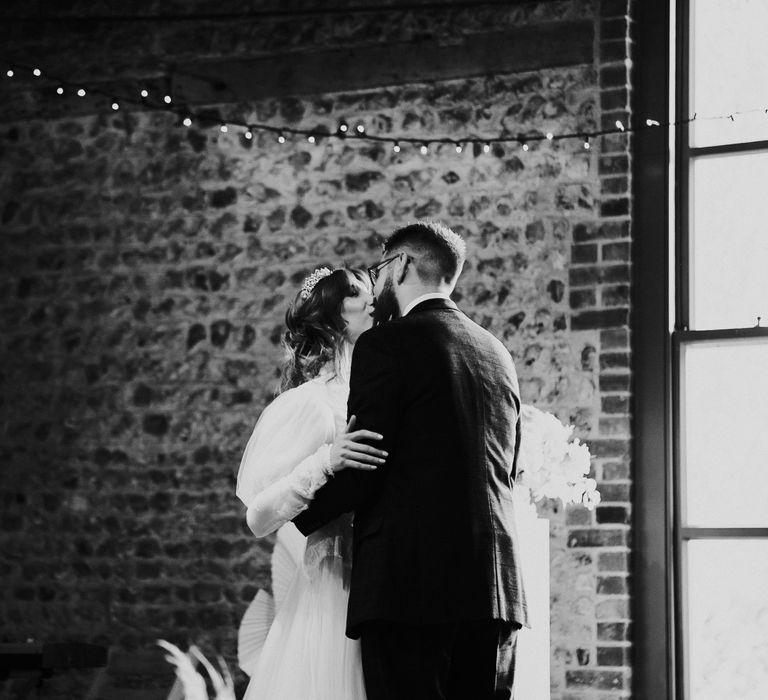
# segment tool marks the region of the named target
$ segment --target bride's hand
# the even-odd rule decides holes
[[[388,453],[365,444],[362,440],[379,440],[384,439],[382,435],[366,430],[353,431],[357,416],[352,415],[344,431],[337,436],[331,447],[330,454],[330,471],[335,473],[347,468],[352,468],[366,470],[373,470],[385,462]]]

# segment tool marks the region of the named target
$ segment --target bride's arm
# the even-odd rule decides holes
[[[246,522],[256,537],[268,535],[306,509],[318,489],[327,482],[329,467],[329,454],[335,431],[333,417],[328,407],[304,391],[290,396],[284,395],[267,407],[258,422],[243,456],[238,477],[237,495],[247,506]]]
[[[394,443],[400,414],[398,393],[401,375],[396,359],[383,347],[379,337],[370,332],[363,335],[356,343],[353,356],[348,407],[350,415],[357,416],[357,428],[379,434],[382,439],[374,441],[367,437],[362,442],[379,449],[385,454],[390,452]],[[355,510],[376,498],[381,491],[389,467],[385,462],[373,470],[347,469],[336,475],[294,519],[294,523],[302,534],[308,535],[345,512]]]
[[[263,537],[273,532],[307,508],[317,490],[327,482],[328,456],[331,444],[323,444],[318,450],[301,461],[291,473],[272,483],[254,496],[247,508],[246,521],[253,534],[258,537]]]

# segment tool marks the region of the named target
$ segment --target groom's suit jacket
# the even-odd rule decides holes
[[[305,536],[346,511],[354,510],[353,562],[346,634],[358,638],[362,624],[375,620],[422,624],[498,619],[528,624],[513,515],[512,493],[520,431],[520,401],[517,377],[511,357],[500,341],[468,318],[450,300],[430,299],[419,304],[406,316],[378,326],[360,335],[353,352],[348,413],[357,416],[356,429],[367,429],[383,434],[384,440],[370,443],[389,452],[386,464],[373,471],[345,469],[328,481],[316,494],[309,507],[293,520]]]

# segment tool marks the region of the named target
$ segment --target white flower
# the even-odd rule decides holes
[[[577,438],[571,439],[575,426],[566,426],[553,415],[529,405],[522,405],[522,433],[518,464],[517,484],[528,489],[531,500],[535,502],[545,498],[559,498],[563,504],[574,503],[582,504],[591,510],[600,500],[600,495],[596,488],[596,480],[586,477],[590,469],[591,457],[588,447]]]

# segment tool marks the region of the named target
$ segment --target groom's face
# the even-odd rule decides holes
[[[384,267],[380,272],[373,291],[375,297],[373,314],[374,322],[378,324],[400,316],[400,307],[395,293],[394,280],[394,271],[395,265],[389,264]]]

